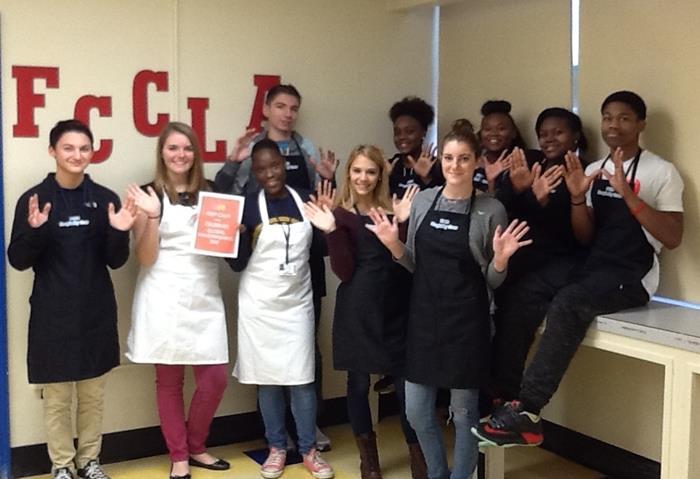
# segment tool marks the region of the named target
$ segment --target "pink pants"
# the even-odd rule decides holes
[[[157,402],[163,436],[169,451],[169,455],[172,462],[176,462],[188,460],[191,454],[199,454],[206,451],[205,443],[209,433],[209,428],[217,408],[221,400],[228,381],[228,364],[192,366],[195,378],[196,388],[191,401],[187,419],[185,418],[183,392],[185,365],[168,365],[156,364],[156,384]]]

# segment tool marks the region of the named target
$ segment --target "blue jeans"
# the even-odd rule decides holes
[[[450,417],[455,426],[455,439],[453,469],[451,475],[448,468],[447,459],[441,430],[435,412],[437,387],[418,384],[406,381],[406,415],[410,424],[415,430],[427,464],[429,479],[470,479],[475,469],[478,459],[478,442],[471,432],[471,427],[476,426],[479,420],[478,403],[478,389],[451,389],[450,410]]]
[[[263,385],[258,386],[258,400],[265,427],[265,435],[270,448],[286,449],[287,435],[285,424],[285,405],[284,388],[288,389],[291,405],[292,414],[296,425],[298,437],[298,452],[303,455],[307,453],[316,446],[316,394],[314,382],[305,385],[285,386]]]

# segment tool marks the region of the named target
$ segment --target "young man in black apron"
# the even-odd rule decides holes
[[[59,121],[50,132],[49,154],[56,160],[56,171],[21,196],[17,204],[8,253],[9,263],[18,270],[32,268],[35,274],[30,303],[28,358],[29,383],[41,385],[47,443],[54,479],[73,479],[76,467],[79,478],[108,479],[99,462],[106,373],[119,364],[119,348],[117,326],[117,306],[108,268],[116,269],[125,263],[129,254],[129,232],[137,215],[133,198],[128,198],[119,210],[119,198],[110,190],[93,182],[85,172],[93,156],[93,136],[87,126],[76,120]],[[74,444],[72,406],[74,388],[77,396],[77,449]]]
[[[266,94],[263,113],[267,121],[265,129],[256,135],[254,130],[249,130],[241,137],[237,139],[231,154],[215,177],[216,191],[244,196],[258,191],[260,187],[251,171],[252,162],[250,152],[253,146],[262,139],[267,138],[276,142],[285,160],[286,183],[293,188],[314,192],[317,183],[323,180],[333,180],[337,164],[333,152],[329,151],[321,155],[312,142],[294,130],[301,102],[301,94],[292,84],[280,84],[271,88]],[[325,263],[322,255],[314,255],[310,260],[313,294],[315,323],[317,330],[321,314],[321,298],[326,296],[325,275]],[[317,401],[322,402],[322,360],[319,348],[316,346],[315,358],[316,362],[316,383]],[[320,451],[330,450],[330,440],[318,429],[317,439]]]
[[[607,96],[602,105],[601,135],[611,151],[606,158],[588,165],[585,174],[573,152],[567,155],[565,180],[571,194],[572,226],[577,240],[590,246],[590,254],[576,280],[556,295],[547,312],[547,325],[536,353],[523,378],[519,400],[508,402],[493,413],[489,420],[471,431],[481,439],[497,446],[538,445],[543,439],[539,413],[554,394],[589,326],[596,316],[646,304],[657,288],[659,276],[658,255],[662,246],[672,249],[680,244],[683,230],[682,179],[673,165],[639,146],[639,136],[645,127],[646,105],[637,94],[627,91],[619,91]]]

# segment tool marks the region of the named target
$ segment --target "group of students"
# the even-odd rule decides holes
[[[361,479],[382,478],[369,404],[370,374],[387,375],[396,390],[413,479],[467,479],[477,464],[478,442],[500,446],[541,444],[540,411],[553,395],[594,316],[645,304],[658,286],[658,254],[662,246],[676,248],[682,238],[682,180],[672,164],[639,147],[639,136],[645,127],[646,107],[640,96],[626,90],[613,93],[602,102],[601,134],[611,153],[584,168],[585,137],[579,116],[563,108],[546,108],[536,120],[539,150],[527,150],[505,100],[485,102],[478,133],[467,120],[457,120],[438,148],[424,142],[434,118],[433,108],[420,98],[406,97],[390,109],[397,155],[389,159],[374,145],[354,147],[336,184],[338,162],[294,130],[302,97],[292,85],[276,85],[267,94],[264,106],[267,127],[260,134],[250,130],[235,141],[233,151],[211,184],[204,177],[198,140],[189,126],[171,122],[158,137],[155,179],[146,186],[129,185],[122,207],[116,194],[92,182],[85,172],[93,152],[91,130],[75,120],[60,121],[51,131],[49,152],[56,160],[56,172],[18,199],[8,257],[14,268],[35,270],[29,329],[29,382],[43,385],[47,441],[55,478],[105,478],[99,460],[104,374],[119,363],[114,293],[107,269],[126,263],[131,229],[139,266],[126,356],[133,362],[155,364],[158,414],[171,461],[170,479],[190,478],[190,466],[226,471],[230,464],[205,452],[209,427],[227,384],[228,341],[216,259],[190,251],[198,192],[207,190],[246,195],[238,258],[226,260],[241,275],[238,290],[237,357],[233,373],[242,384],[256,384],[269,452],[260,472],[263,478],[278,478],[284,473],[287,452],[286,403],[290,404],[304,466],[315,478],[333,478],[333,468],[318,454],[316,416],[320,396],[321,360],[315,338],[325,287],[324,255],[340,281],[333,315],[333,367],[347,372],[347,411],[359,452]],[[455,427],[454,459],[450,470],[435,407],[438,389],[450,390],[449,416]],[[186,417],[183,396],[184,365],[193,365],[196,388]],[[530,366],[523,370],[535,332],[546,316],[547,325]],[[77,392],[78,450],[73,445],[71,409],[73,387]]]

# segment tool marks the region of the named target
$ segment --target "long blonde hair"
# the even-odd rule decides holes
[[[190,126],[180,122],[169,122],[161,132],[158,138],[156,153],[156,170],[154,182],[154,189],[160,195],[167,194],[171,202],[175,203],[178,197],[178,193],[168,176],[167,171],[162,155],[162,150],[168,137],[173,133],[180,133],[187,137],[192,146],[194,154],[194,158],[192,166],[188,173],[187,192],[196,200],[199,191],[205,191],[209,189],[208,185],[204,176],[202,156],[200,145],[197,136]]]
[[[392,209],[389,188],[389,177],[388,164],[381,150],[377,147],[373,145],[358,145],[352,150],[346,163],[343,181],[339,193],[336,198],[335,204],[348,210],[352,211],[356,203],[355,195],[352,187],[350,183],[350,173],[353,162],[357,157],[361,155],[367,158],[375,164],[378,168],[378,182],[372,193],[372,206],[377,207],[381,207],[388,211]]]

